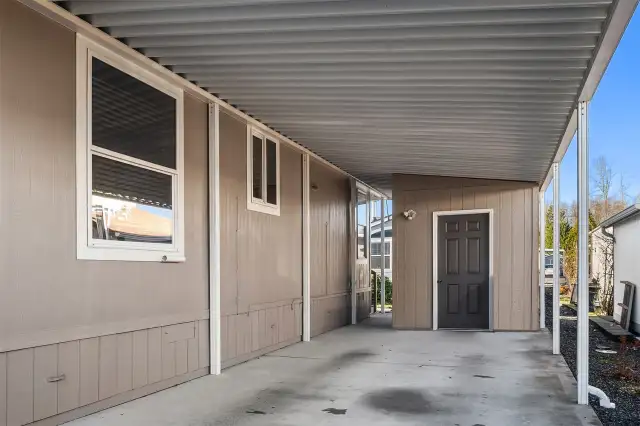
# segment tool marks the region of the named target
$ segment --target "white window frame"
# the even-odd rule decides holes
[[[280,143],[279,139],[252,126],[248,125],[247,128],[247,208],[248,210],[280,216]],[[266,147],[267,140],[275,143],[276,147],[276,204],[271,204],[266,201],[267,179],[267,152]],[[253,195],[253,139],[254,135],[262,140],[262,186],[264,199],[256,198]]]
[[[144,261],[157,262],[185,262],[184,227],[184,97],[182,89],[157,76],[145,68],[86,38],[77,34],[76,43],[76,192],[77,214],[77,259],[88,260]],[[91,137],[92,111],[91,107],[92,85],[92,61],[94,57],[107,64],[176,99],[176,170],[165,167],[92,145]],[[92,193],[92,155],[97,155],[112,160],[172,176],[172,197],[173,231],[171,244],[132,242],[93,239],[90,219],[92,211],[91,201]]]

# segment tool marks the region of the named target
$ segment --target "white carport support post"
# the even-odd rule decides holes
[[[302,309],[303,313],[303,335],[302,337],[304,342],[309,342],[311,338],[311,313],[310,278],[310,161],[309,154],[303,153],[303,189],[302,193],[303,199],[303,213],[302,217],[303,227],[303,263],[302,267],[303,279],[303,287],[302,289],[303,303]]]
[[[210,374],[217,375],[221,374],[221,332],[220,325],[221,321],[220,296],[220,172],[219,145],[219,104],[209,104],[208,164],[209,198],[209,315]]]
[[[588,270],[588,244],[589,222],[588,218],[589,210],[588,131],[588,104],[585,100],[578,103],[578,124],[577,128],[578,158],[578,277],[577,344],[577,370],[578,404],[584,405],[588,404],[589,348],[589,326],[588,311],[589,307]]]
[[[358,197],[357,184],[355,180],[351,178],[351,194],[349,221],[350,230],[349,231],[350,238],[349,249],[350,251],[349,256],[351,291],[351,324],[353,325],[357,324],[357,277],[356,275],[357,271],[356,266],[357,254],[356,256],[358,234],[357,229],[357,213]]]
[[[386,243],[385,234],[385,226],[384,222],[385,216],[385,199],[381,197],[380,202],[380,220],[381,224],[380,227],[381,231],[380,244],[381,270],[380,275],[380,289],[381,311],[384,314],[386,311],[385,306],[386,286],[385,263],[385,241]]]
[[[560,289],[559,278],[560,267],[559,244],[560,235],[559,228],[559,221],[560,211],[559,207],[560,197],[559,192],[560,188],[559,179],[559,165],[557,162],[553,164],[553,250],[553,303],[552,307],[553,313],[553,354],[557,355],[560,354]]]
[[[539,220],[540,234],[539,238],[540,242],[539,247],[540,247],[539,258],[539,282],[540,290],[539,288],[540,296],[539,307],[540,319],[539,321],[541,330],[545,329],[546,325],[545,282],[545,265],[546,261],[545,250],[545,231],[546,225],[545,221],[546,219],[544,190],[539,192]]]
[[[366,210],[367,222],[367,226],[365,232],[366,255],[367,259],[368,267],[369,280],[371,280],[372,263],[371,248],[371,238],[372,220],[375,215],[375,203],[370,192],[367,192]],[[376,302],[377,298],[374,294],[374,313],[377,313],[377,304]],[[372,291],[375,293],[375,281]]]

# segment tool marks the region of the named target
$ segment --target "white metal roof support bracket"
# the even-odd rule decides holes
[[[559,209],[560,193],[559,172],[559,165],[557,162],[552,165],[553,173],[553,307],[553,354],[556,355],[560,354],[560,285],[559,281],[560,265],[559,246],[560,242],[559,233],[559,218],[560,214]]]
[[[381,261],[380,272],[380,289],[381,311],[383,315],[386,311],[385,307],[386,297],[386,279],[385,268],[386,264],[385,262],[386,258],[385,243],[386,242],[385,235],[385,228],[384,224],[385,214],[385,199],[381,197],[380,202],[380,221],[381,225],[380,254]]]
[[[210,373],[218,376],[221,372],[221,337],[220,324],[221,320],[220,297],[220,170],[219,147],[219,104],[209,103],[209,110],[208,164],[209,196],[209,305]]]
[[[542,330],[546,328],[545,320],[546,322],[545,297],[545,265],[546,261],[545,254],[545,228],[546,226],[545,221],[546,217],[544,192],[540,190],[539,197],[539,224],[540,234],[539,239],[540,243],[539,262],[539,273],[540,299],[539,303],[540,323],[540,329]]]
[[[311,340],[311,303],[310,280],[310,183],[310,159],[309,154],[305,153],[303,155],[303,247],[303,287],[302,291],[303,295],[303,341],[308,342]]]
[[[349,224],[350,224],[349,233],[349,251],[351,291],[351,324],[353,325],[357,324],[357,283],[358,285],[356,262],[357,258],[356,254],[357,242],[357,198],[358,194],[357,189],[357,183],[353,178],[350,181],[351,186]]]

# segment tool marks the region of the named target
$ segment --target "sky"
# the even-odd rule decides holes
[[[625,184],[629,186],[628,193],[635,199],[640,193],[640,19],[640,12],[636,11],[611,61],[589,106],[589,146],[590,168],[597,157],[605,156],[615,175],[613,193],[618,194],[620,175],[624,176]],[[560,167],[560,202],[569,203],[577,199],[577,144],[574,136]],[[551,184],[544,196],[549,203],[552,199]]]

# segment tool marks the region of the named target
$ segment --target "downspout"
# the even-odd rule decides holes
[[[615,409],[615,403],[611,402],[608,396],[600,389],[596,387],[590,385],[589,384],[588,389],[589,394],[595,395],[599,398],[601,407],[606,408]]]
[[[589,349],[588,286],[588,243],[589,239],[588,222],[589,205],[588,134],[588,101],[580,101],[578,105],[577,139],[578,161],[578,280],[577,284],[578,294],[577,329],[577,355],[576,359],[577,369],[578,405],[589,405],[589,393],[599,397],[601,407],[608,408],[616,407],[602,390],[588,384],[589,378]]]
[[[606,408],[615,409],[615,403],[612,403],[606,394],[600,389],[594,386],[589,385],[588,388],[589,394],[593,394],[599,398],[601,407]],[[602,234],[611,239],[615,244],[615,239],[613,233],[608,232],[605,227],[601,229]]]

